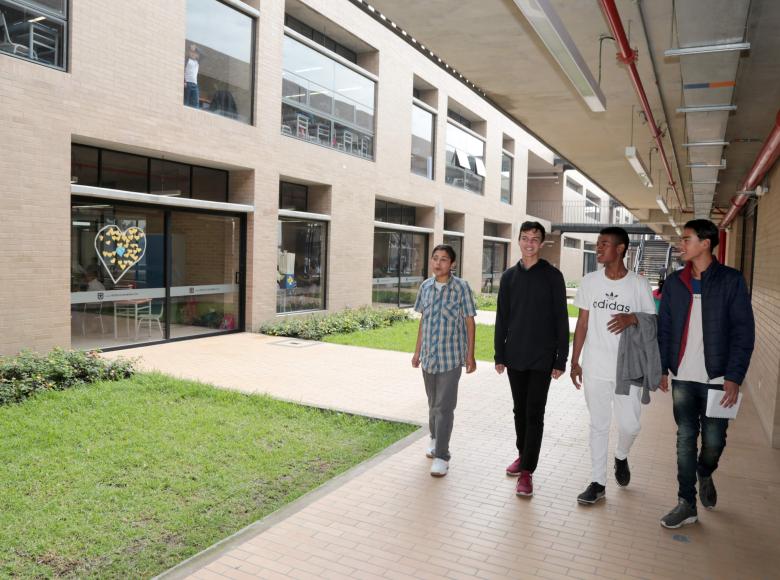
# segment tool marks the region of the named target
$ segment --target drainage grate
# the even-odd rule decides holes
[[[288,339],[277,341],[269,344],[279,346],[295,348],[303,348],[315,346],[321,343],[314,341],[310,341],[298,339],[291,338]]]
[[[686,535],[678,534],[674,534],[672,537],[673,540],[684,543],[689,543],[691,542],[690,538]]]

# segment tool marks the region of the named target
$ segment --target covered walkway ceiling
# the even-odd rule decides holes
[[[370,4],[480,88],[491,99],[638,216],[649,223],[666,221],[655,200],[663,196],[672,210],[684,210],[717,216],[720,208],[725,208],[752,164],[764,138],[771,130],[780,102],[780,0],[619,0],[615,1],[632,47],[638,51],[637,67],[653,114],[664,135],[663,142],[679,193],[680,204],[670,191],[652,138],[624,64],[616,60],[617,47],[611,39],[610,29],[597,0],[550,0],[606,98],[606,112],[593,112],[584,102],[513,0],[483,0],[465,3],[443,0],[370,0]],[[750,42],[750,50],[693,56],[664,56],[667,49],[725,43]],[[645,187],[627,161],[625,149],[632,144],[650,169],[653,187]],[[736,111],[684,113],[677,109],[708,104],[736,105]],[[719,156],[726,161],[726,169],[687,167]],[[729,146],[688,147],[691,142],[728,140]],[[693,218],[693,213],[677,214],[678,221]]]

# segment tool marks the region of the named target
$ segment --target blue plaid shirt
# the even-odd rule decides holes
[[[437,290],[434,277],[425,280],[420,287],[414,309],[422,314],[422,343],[420,357],[422,369],[429,373],[441,373],[463,365],[467,352],[467,338],[466,317],[474,317],[476,313],[474,298],[470,287],[466,281],[451,275],[449,281]]]

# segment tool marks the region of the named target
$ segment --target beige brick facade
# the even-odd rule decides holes
[[[385,27],[346,0],[310,0],[304,4],[377,50],[359,60],[379,77],[377,92],[375,161],[366,160],[282,135],[280,131],[282,52],[285,3],[280,0],[247,3],[261,12],[256,25],[254,125],[247,125],[182,105],[182,62],[186,23],[186,1],[112,3],[109,9],[99,0],[71,1],[68,73],[0,54],[0,213],[3,222],[0,231],[0,355],[26,348],[38,350],[70,345],[70,145],[75,142],[229,170],[231,201],[255,206],[248,220],[247,259],[247,327],[253,330],[276,313],[276,260],[279,180],[284,178],[322,186],[332,219],[329,228],[327,303],[330,310],[370,303],[375,197],[418,206],[434,231],[430,243],[442,241],[443,211],[465,214],[463,274],[475,289],[481,285],[483,220],[507,224],[502,230],[516,237],[517,224],[525,218],[528,145],[541,150],[513,121]],[[450,98],[485,120],[487,178],[483,197],[444,184],[446,113]],[[412,174],[409,169],[412,92],[414,74],[438,90],[434,182]],[[514,139],[513,205],[500,202],[501,150],[504,136]],[[509,263],[519,258],[516,244],[511,245]]]
[[[780,410],[778,392],[780,388],[780,348],[777,337],[780,326],[780,259],[780,231],[777,226],[780,221],[780,195],[776,184],[780,184],[780,167],[776,166],[769,176],[769,183],[776,187],[758,201],[758,222],[756,232],[756,247],[752,291],[752,300],[756,325],[756,346],[746,380],[747,385],[755,402],[762,425],[773,447],[780,447]],[[735,254],[739,253],[741,242],[741,228],[737,227],[736,246]],[[730,264],[739,267],[739,260]],[[741,223],[741,217],[735,221]]]

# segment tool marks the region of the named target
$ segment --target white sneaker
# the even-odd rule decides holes
[[[431,458],[433,458],[435,453],[436,442],[435,438],[430,438],[428,447],[426,449],[426,457]]]
[[[432,463],[430,472],[431,476],[436,477],[442,477],[447,475],[448,469],[448,461],[439,458],[435,458]]]

